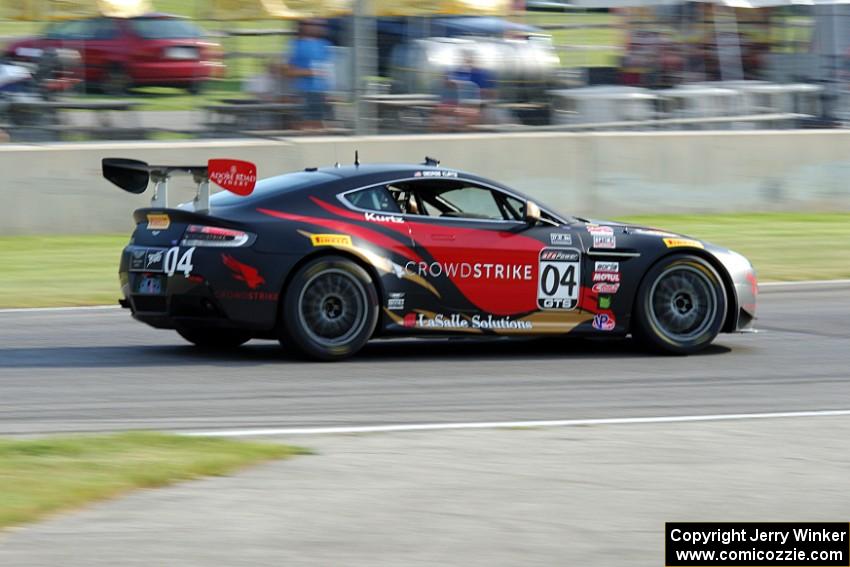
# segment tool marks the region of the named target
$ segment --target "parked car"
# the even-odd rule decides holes
[[[49,26],[41,37],[20,40],[7,45],[5,52],[6,56],[24,60],[39,56],[42,51],[52,49],[76,50],[81,58],[80,74],[87,84],[96,86],[108,94],[122,94],[130,87],[146,85],[182,87],[197,93],[209,78],[222,76],[224,70],[223,51],[219,43],[206,39],[206,32],[186,19],[170,15],[157,13],[131,18],[117,18],[101,17],[61,22]]]

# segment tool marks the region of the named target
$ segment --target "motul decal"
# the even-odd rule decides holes
[[[245,161],[230,159],[210,159],[207,168],[209,180],[229,191],[238,195],[246,196],[251,194],[255,186],[257,178],[257,172],[256,167],[253,163]]]
[[[596,283],[602,282],[603,283],[609,283],[618,284],[621,280],[619,272],[593,272],[592,277],[592,281]]]
[[[260,275],[257,269],[249,265],[240,262],[228,254],[223,254],[222,257],[223,264],[231,270],[233,278],[239,281],[243,281],[251,289],[255,289],[265,283],[265,279]]]

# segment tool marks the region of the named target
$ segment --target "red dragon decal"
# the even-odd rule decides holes
[[[232,277],[237,280],[245,282],[250,289],[255,289],[265,283],[265,279],[260,275],[257,269],[249,265],[240,262],[228,254],[223,254],[222,257],[223,264],[232,271]]]

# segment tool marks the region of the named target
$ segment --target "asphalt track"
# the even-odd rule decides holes
[[[194,430],[283,427],[324,427],[393,424],[639,417],[850,409],[850,285],[774,287],[761,294],[758,335],[722,335],[706,353],[689,357],[648,356],[629,341],[572,341],[472,342],[468,340],[373,341],[355,360],[333,364],[301,362],[272,342],[254,341],[234,353],[199,352],[171,332],[154,330],[134,321],[122,310],[0,311],[0,435],[135,429]]]

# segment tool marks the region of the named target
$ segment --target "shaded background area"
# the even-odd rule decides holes
[[[850,45],[850,7],[837,4],[806,6],[771,0],[732,9],[721,0],[713,2],[674,2],[667,0],[583,0],[569,4],[556,0],[465,2],[461,0],[423,3],[400,0],[327,0],[323,2],[268,0],[218,0],[214,2],[141,0],[131,12],[115,10],[110,2],[89,0],[58,4],[46,0],[5,4],[0,13],[0,40],[9,67],[23,63],[33,76],[35,93],[11,95],[11,70],[0,76],[0,123],[11,141],[41,141],[107,139],[172,139],[206,137],[288,137],[305,133],[352,134],[447,131],[681,129],[732,129],[845,126],[847,119],[848,49]],[[117,56],[122,41],[114,20],[97,15],[139,15],[153,11],[186,18],[183,51],[157,44],[139,56],[147,60],[162,56],[160,68],[179,58],[198,62],[197,68],[179,76],[180,87],[155,84],[139,62]],[[326,121],[305,126],[301,117],[302,95],[293,83],[290,59],[292,42],[302,21],[321,16],[324,37],[332,43]],[[46,48],[61,51],[59,58],[38,53]],[[208,47],[194,48],[189,40],[203,40]],[[52,78],[66,80],[66,85],[46,84]],[[157,20],[153,28],[178,25]],[[27,37],[53,38],[39,42],[23,41]]]

